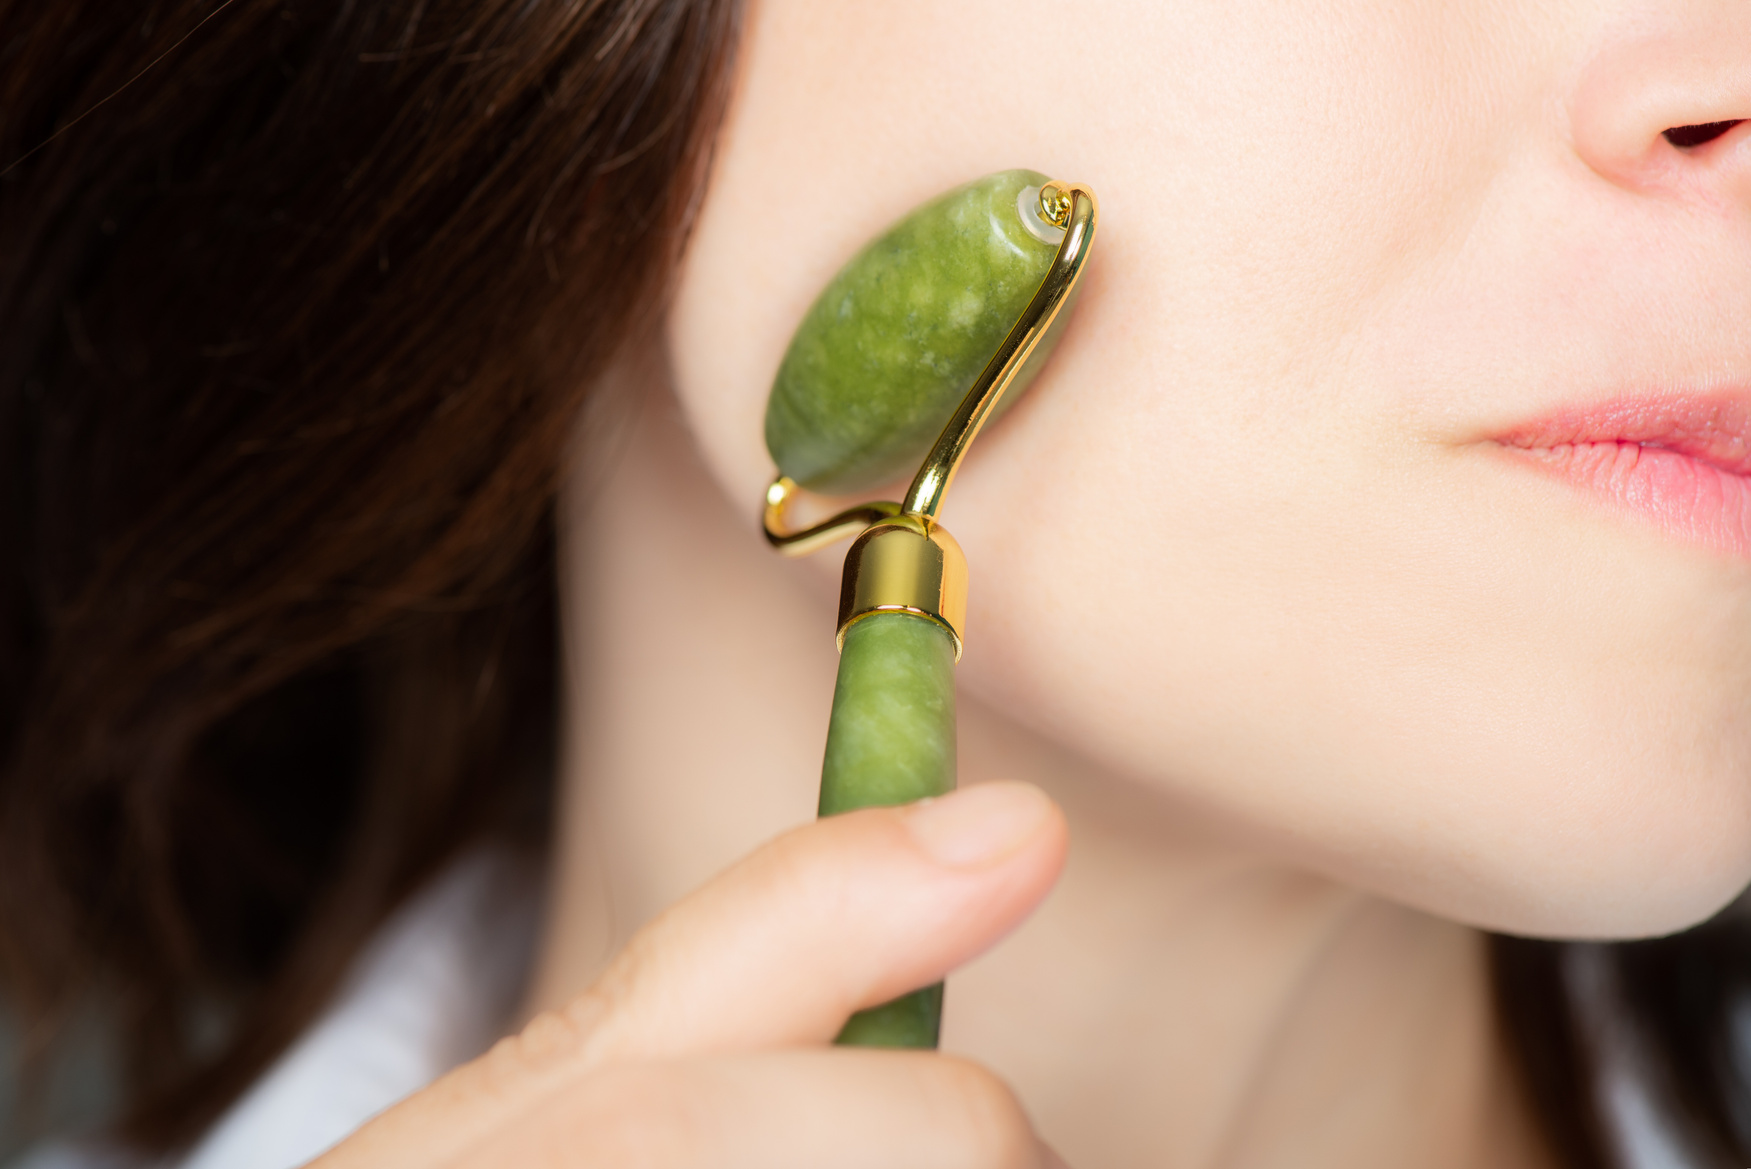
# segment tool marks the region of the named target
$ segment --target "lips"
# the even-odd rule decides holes
[[[1751,558],[1751,395],[1622,400],[1596,408],[1564,411],[1497,437],[1496,441],[1536,466],[1598,498],[1615,509],[1649,520],[1675,536],[1733,555]]]

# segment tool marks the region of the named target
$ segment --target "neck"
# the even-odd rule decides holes
[[[1022,930],[950,980],[944,1047],[985,1062],[1014,1085],[1044,1135],[1075,1164],[1118,1166],[1536,1166],[1542,1163],[1496,1039],[1480,937],[1473,932],[1250,855],[1194,827],[1164,799],[1031,734],[961,693],[960,770],[963,784],[1000,776],[1035,782],[1062,803],[1072,828],[1071,858],[1059,887]],[[834,674],[832,575],[778,560],[756,536],[753,506],[734,508],[707,477],[666,396],[653,395],[608,474],[574,482],[563,505],[568,720],[551,917],[531,994],[537,1008],[569,999],[640,924],[763,840],[811,817]]]

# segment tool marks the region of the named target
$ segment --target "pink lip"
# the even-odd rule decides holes
[[[1497,437],[1499,444],[1527,456],[1539,467],[1590,492],[1618,508],[1646,517],[1674,535],[1738,556],[1751,558],[1751,393],[1620,401],[1581,410],[1566,410]]]

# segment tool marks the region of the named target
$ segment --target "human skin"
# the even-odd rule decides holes
[[[551,908],[527,1032],[343,1144],[329,1164],[776,1165],[1047,1165],[1035,1130],[1078,1165],[1187,1167],[1545,1165],[1493,1030],[1478,927],[1565,937],[1633,937],[1679,929],[1713,913],[1751,877],[1751,564],[1550,473],[1551,459],[1510,440],[1553,416],[1639,397],[1751,393],[1751,124],[1684,151],[1663,130],[1751,116],[1751,10],[1733,0],[1518,3],[1115,0],[1100,4],[761,1],[751,11],[734,101],[669,322],[665,350],[619,372],[648,393],[644,415],[608,463],[594,447],[565,501],[568,743]],[[761,547],[752,518],[771,469],[760,443],[763,398],[791,330],[836,267],[889,221],[941,189],[1013,165],[1089,183],[1101,194],[1102,230],[1074,326],[1030,395],[979,440],[943,511],[973,571],[967,649],[960,667],[962,780],[1027,779],[1059,802],[979,875],[918,868],[881,812],[800,828],[686,896],[766,838],[808,820],[831,690],[834,555],[787,565]],[[949,980],[944,1057],[823,1050],[838,1015],[961,966],[1027,914],[1057,875],[1067,824],[1070,861],[1056,890],[1018,932]],[[979,814],[1014,826],[1031,789],[1002,786]]]

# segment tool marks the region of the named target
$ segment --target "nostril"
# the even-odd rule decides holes
[[[1665,130],[1663,136],[1676,147],[1687,149],[1703,145],[1720,137],[1741,123],[1744,119],[1731,120],[1674,127]]]

